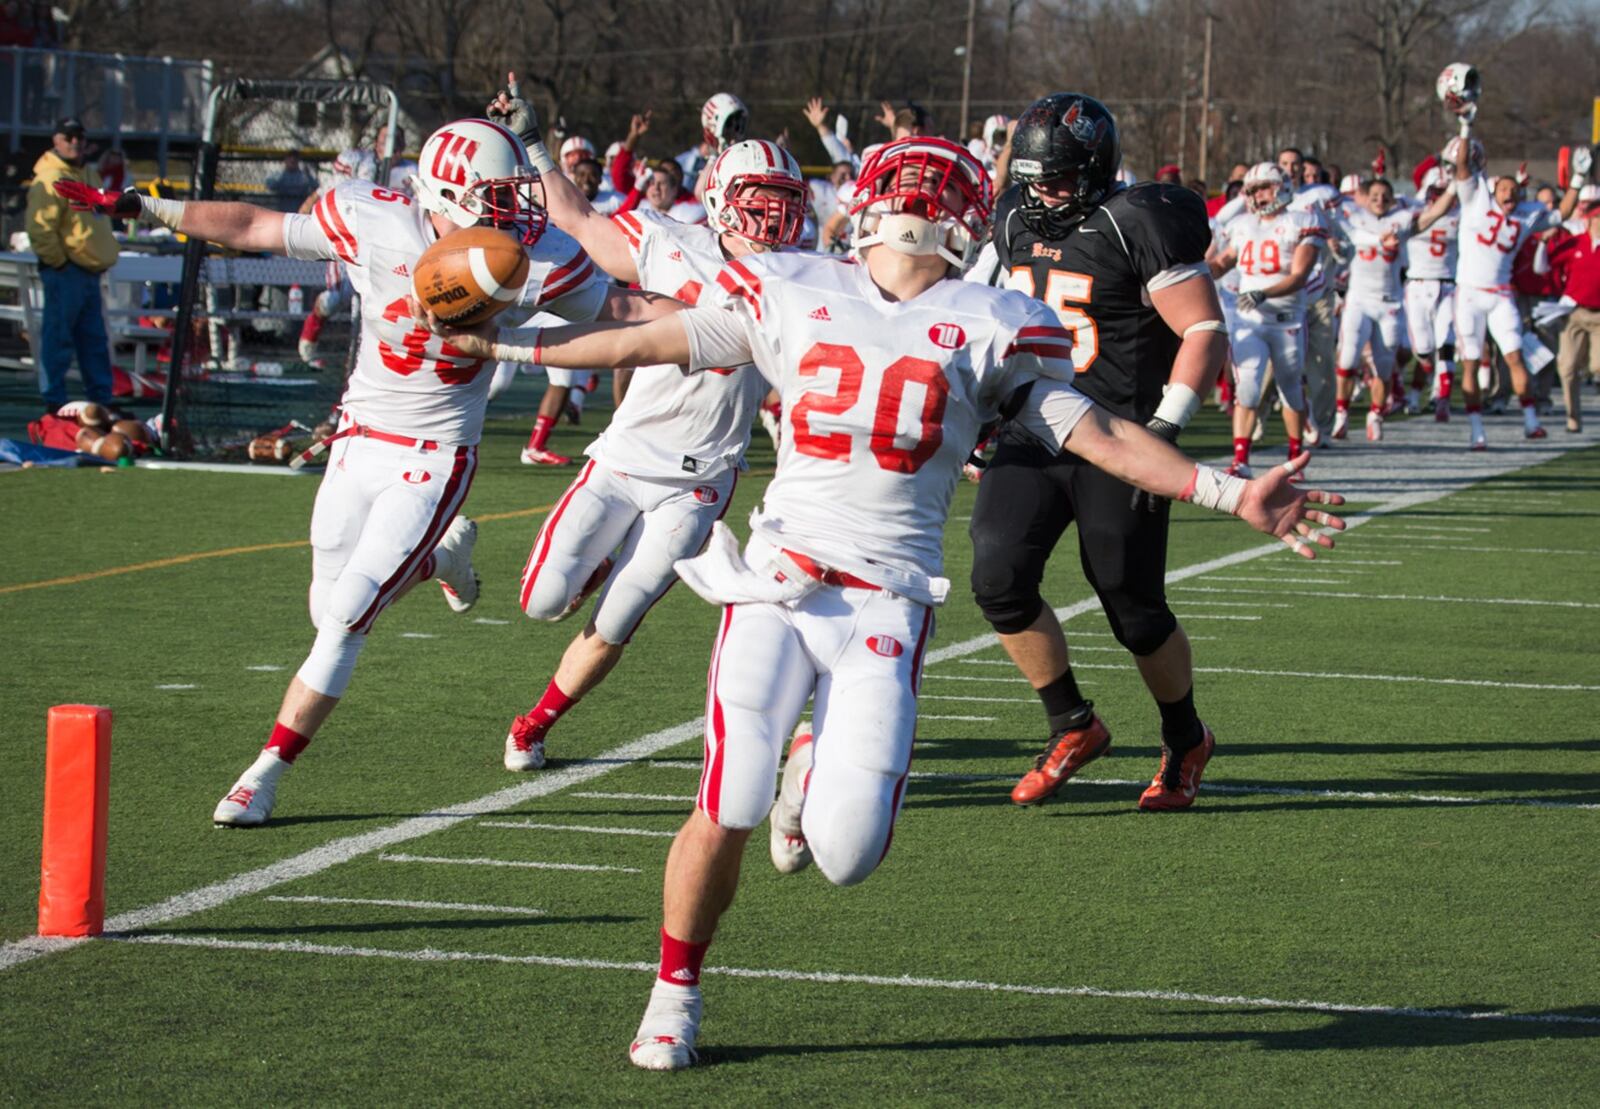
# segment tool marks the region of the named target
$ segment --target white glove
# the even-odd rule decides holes
[[[644,191],[650,180],[653,170],[646,160],[641,158],[637,162],[634,172],[634,186],[640,193]]]
[[[1573,149],[1570,158],[1570,170],[1569,187],[1580,189],[1586,185],[1593,168],[1593,149],[1588,146],[1578,146]]]

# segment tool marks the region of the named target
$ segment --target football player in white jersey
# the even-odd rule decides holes
[[[1242,193],[1248,209],[1226,223],[1227,244],[1211,262],[1212,276],[1221,277],[1237,266],[1240,274],[1232,347],[1236,378],[1233,420],[1234,461],[1228,472],[1249,477],[1249,451],[1270,366],[1281,403],[1290,459],[1300,455],[1306,426],[1305,367],[1306,286],[1327,235],[1319,218],[1310,212],[1290,210],[1291,186],[1281,167],[1263,161],[1252,168],[1245,180]]]
[[[949,590],[942,573],[942,538],[952,495],[982,423],[1003,414],[1149,491],[1233,511],[1310,555],[1311,523],[1341,524],[1307,505],[1286,480],[1300,460],[1255,483],[1198,467],[1139,425],[1110,416],[1072,388],[1071,338],[1049,307],[1020,293],[956,280],[975,255],[991,211],[989,175],[963,148],[941,139],[911,137],[886,144],[862,169],[854,241],[860,262],[785,251],[729,260],[696,307],[640,328],[586,327],[446,335],[485,355],[582,365],[687,364],[693,370],[750,362],[783,394],[785,427],[777,473],[752,521],[753,536],[742,555],[725,526],[716,528],[706,554],[678,566],[698,594],[726,606],[708,680],[706,758],[696,806],[668,854],[659,977],[628,1054],[641,1068],[676,1069],[691,1064],[701,1015],[700,968],[718,921],[732,902],[747,837],[772,809],[771,852],[780,871],[797,872],[813,861],[830,882],[847,886],[864,880],[885,857],[909,770],[921,671],[937,605]],[[772,784],[788,734],[814,696],[814,724],[795,735],[775,808]]]
[[[726,513],[766,382],[752,366],[739,365],[691,375],[664,364],[641,366],[606,431],[585,450],[590,458],[539,530],[524,570],[520,594],[522,609],[535,619],[560,620],[576,611],[593,590],[601,589],[591,618],[570,645],[537,703],[513,722],[504,744],[504,766],[515,771],[543,767],[547,730],[612,670],[648,609],[678,580],[673,563],[700,553],[713,523]],[[704,197],[711,225],[687,225],[646,207],[608,217],[596,211],[578,189],[545,173],[545,199],[553,223],[573,236],[600,267],[617,280],[693,306],[729,261],[794,244],[806,207],[805,185],[795,158],[772,142],[745,139],[722,150],[707,170]],[[529,145],[532,162],[540,170],[548,157],[533,110],[509,89],[488,110],[509,122]]]
[[[1512,272],[1515,255],[1530,236],[1558,226],[1574,212],[1584,175],[1575,173],[1555,211],[1522,198],[1522,189],[1512,176],[1501,176],[1491,184],[1482,171],[1480,149],[1471,136],[1471,121],[1463,117],[1460,137],[1453,140],[1441,160],[1452,163],[1460,209],[1456,312],[1457,345],[1461,360],[1464,401],[1471,427],[1470,450],[1485,450],[1488,445],[1482,420],[1478,366],[1483,359],[1486,333],[1493,337],[1508,367],[1522,408],[1525,438],[1538,439],[1547,435],[1538,419],[1537,402],[1522,354],[1523,331],[1512,285]]]
[[[1431,378],[1433,384],[1435,421],[1446,422],[1449,417],[1449,400],[1453,387],[1455,278],[1460,218],[1452,200],[1450,208],[1432,224],[1425,234],[1411,236],[1405,243],[1405,315],[1410,345],[1418,363],[1412,389],[1421,390]],[[1427,169],[1419,186],[1419,198],[1411,203],[1416,208],[1428,207],[1447,192],[1454,198],[1454,184],[1439,165]]]
[[[1365,420],[1368,441],[1381,440],[1388,386],[1401,340],[1402,314],[1400,264],[1402,246],[1415,235],[1430,228],[1453,205],[1453,197],[1441,196],[1425,210],[1396,206],[1392,184],[1382,177],[1364,182],[1357,195],[1358,208],[1337,217],[1342,232],[1354,249],[1342,315],[1336,365],[1338,378],[1335,421],[1331,433],[1332,439],[1346,438],[1349,406],[1363,361],[1363,352],[1370,346],[1373,375],[1370,384],[1371,407]]]
[[[354,178],[326,192],[310,215],[286,214],[242,203],[177,201],[89,190],[79,199],[122,215],[142,214],[179,232],[237,249],[343,262],[362,300],[362,343],[345,392],[339,429],[320,446],[331,451],[310,524],[313,565],[309,612],[318,633],[309,655],[291,682],[264,750],[214,810],[215,823],[237,826],[264,824],[272,811],[280,779],[342,698],[364,643],[378,616],[417,582],[437,577],[453,610],[466,611],[476,602],[479,585],[470,560],[477,526],[459,514],[473,478],[491,374],[481,360],[430,333],[412,317],[412,271],[426,247],[461,228],[490,224],[519,236],[529,256],[529,276],[510,312],[522,319],[534,308],[567,319],[628,318],[639,298],[621,291],[609,294],[574,239],[546,225],[538,176],[516,134],[488,120],[458,120],[440,129],[426,142],[413,198]],[[574,281],[567,265],[575,256],[588,272]]]

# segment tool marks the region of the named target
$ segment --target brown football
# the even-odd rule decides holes
[[[517,301],[528,276],[529,260],[520,242],[508,233],[491,228],[478,227],[455,230],[430,246],[418,261],[413,272],[413,289],[418,300],[446,323],[469,327],[488,320]]]

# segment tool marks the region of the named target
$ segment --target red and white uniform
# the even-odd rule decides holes
[[[1520,352],[1522,343],[1521,322],[1512,285],[1512,268],[1517,253],[1530,236],[1560,222],[1559,214],[1535,202],[1519,203],[1507,214],[1494,201],[1492,191],[1482,173],[1457,183],[1460,211],[1459,254],[1457,270],[1456,332],[1460,358],[1476,361],[1483,357],[1486,331],[1503,351]]]
[[[1418,211],[1396,207],[1381,217],[1365,209],[1355,209],[1340,218],[1340,228],[1354,250],[1349,266],[1347,290],[1341,319],[1337,363],[1342,374],[1352,371],[1360,364],[1363,350],[1371,343],[1374,366],[1380,374],[1388,372],[1400,343],[1403,328],[1400,265],[1405,242],[1415,234]]]
[[[1304,411],[1305,321],[1307,294],[1304,288],[1293,293],[1265,300],[1253,310],[1236,312],[1232,340],[1238,402],[1248,408],[1259,408],[1269,366],[1283,403],[1298,411]],[[1236,254],[1240,292],[1262,290],[1280,283],[1291,270],[1293,256],[1300,244],[1309,241],[1320,249],[1328,237],[1320,217],[1306,211],[1284,210],[1269,218],[1245,211],[1226,224],[1228,248]]]
[[[1317,184],[1301,187],[1296,191],[1288,206],[1288,211],[1311,215],[1323,230],[1325,239],[1331,234],[1333,221],[1347,200],[1333,185]],[[1319,251],[1318,257],[1304,290],[1308,301],[1327,295],[1332,289],[1335,265],[1328,251]]]
[[[1460,212],[1454,209],[1423,231],[1407,239],[1405,245],[1406,280],[1404,294],[1405,316],[1411,349],[1421,357],[1427,357],[1453,341],[1456,288],[1457,249],[1460,227]],[[1411,206],[1420,211],[1425,205],[1420,201],[1413,201]]]
[[[418,258],[438,237],[427,214],[407,196],[365,181],[348,180],[322,194],[310,215],[285,216],[284,243],[290,257],[342,261],[361,300],[360,350],[342,401],[341,431],[349,432],[333,444],[312,517],[313,576],[310,613],[317,626],[330,617],[359,635],[367,632],[381,610],[401,594],[429,556],[464,501],[474,473],[491,374],[483,361],[465,356],[410,318],[406,302]],[[605,290],[587,256],[572,239],[551,228],[529,248],[529,276],[518,302],[506,311],[524,315],[535,308],[575,320],[592,320],[604,302]]]
[[[585,449],[590,459],[541,528],[523,574],[521,601],[525,613],[537,619],[560,619],[606,557],[622,548],[595,606],[593,619],[600,637],[612,644],[626,643],[647,611],[678,580],[673,563],[699,553],[714,522],[726,513],[754,418],[767,386],[750,365],[691,374],[672,364],[636,368],[633,382],[605,431]],[[655,210],[638,209],[612,217],[628,242],[643,289],[694,304],[725,263],[718,234],[707,226],[682,224]]]
[[[730,261],[702,296],[701,309],[684,315],[695,369],[748,357],[782,397],[785,428],[776,475],[755,514],[745,560],[761,580],[813,586],[790,601],[728,604],[710,670],[706,762],[697,804],[714,822],[749,829],[763,820],[773,800],[773,779],[784,744],[809,698],[815,697],[815,756],[802,817],[803,830],[818,865],[831,881],[845,885],[865,879],[885,853],[910,761],[921,666],[933,625],[932,606],[943,601],[942,536],[954,490],[981,427],[1022,384],[1041,378],[1028,403],[1044,415],[1044,433],[1059,443],[1092,404],[1071,387],[1070,337],[1046,306],[1017,292],[948,279],[908,301],[887,301],[860,264],[827,257],[783,252]]]

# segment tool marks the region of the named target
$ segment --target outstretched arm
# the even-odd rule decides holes
[[[55,192],[76,209],[100,211],[115,218],[140,218],[165,225],[175,231],[233,249],[249,252],[285,253],[284,236],[284,213],[240,202],[212,201],[181,201],[152,197],[132,191],[120,193],[94,188],[77,182],[59,181],[54,184]]]

